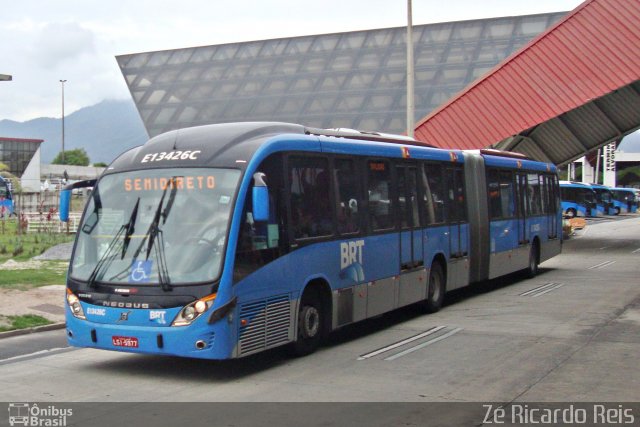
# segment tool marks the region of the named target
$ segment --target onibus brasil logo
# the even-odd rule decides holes
[[[9,417],[9,422],[10,426],[20,426],[18,425],[33,427],[63,427],[67,425],[67,419],[73,415],[73,410],[69,408],[59,408],[53,405],[48,405],[44,407],[40,407],[36,404],[22,403],[10,403],[8,407]]]

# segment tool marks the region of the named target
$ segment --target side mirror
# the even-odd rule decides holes
[[[64,222],[68,222],[69,218],[70,202],[71,200],[72,190],[65,190],[67,189],[61,191],[60,195],[59,206],[59,215],[60,221]]]
[[[62,190],[60,194],[59,209],[59,217],[62,222],[68,222],[69,218],[70,205],[72,193],[73,189],[80,188],[92,187],[96,185],[96,180],[89,180],[81,181],[65,186]]]
[[[264,180],[266,176],[262,172],[257,172],[253,175],[254,185],[252,189],[253,220],[257,222],[265,222],[269,220],[269,213],[270,209],[269,204],[269,199],[268,188]]]

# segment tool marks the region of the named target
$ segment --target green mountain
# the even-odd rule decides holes
[[[65,117],[65,149],[85,148],[92,162],[102,162],[109,163],[122,152],[131,148],[145,143],[148,137],[142,121],[132,100],[105,100],[95,105],[83,108]],[[49,163],[61,150],[61,119],[51,118],[39,118],[28,121],[20,122],[9,120],[0,120],[0,137],[10,137],[40,139],[45,140],[41,147],[42,163]]]

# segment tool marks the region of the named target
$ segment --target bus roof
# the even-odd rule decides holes
[[[568,181],[561,180],[559,183],[561,187],[568,187],[585,188],[592,189],[591,185],[587,183],[578,182],[572,181]]]
[[[295,151],[323,151],[347,154],[370,154],[374,151],[383,156],[406,157],[445,159],[451,158],[452,161],[465,162],[461,150],[444,150],[402,135],[395,135],[372,132],[364,132],[348,129],[317,129],[295,124],[275,122],[241,122],[200,126],[170,131],[152,138],[143,145],[128,150],[115,159],[105,172],[107,174],[129,170],[152,169],[174,167],[219,167],[244,169],[248,163],[266,143],[276,137],[281,143],[279,149],[289,149]],[[481,155],[490,161],[497,162],[506,167],[516,167],[516,163],[524,169],[555,171],[555,166],[526,159],[516,155],[494,151],[480,151]]]

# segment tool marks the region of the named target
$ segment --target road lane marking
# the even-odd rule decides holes
[[[611,265],[615,263],[617,261],[606,261],[599,264],[590,267],[587,269],[598,269],[606,267]]]
[[[541,291],[558,284],[559,283],[552,282],[535,288],[520,294],[519,296],[527,296],[536,292]]]
[[[457,328],[445,334],[418,345],[417,345],[394,355],[388,357],[383,360],[387,361],[391,361],[426,347],[449,337],[457,333],[464,328]]]
[[[538,297],[552,291],[564,286],[564,284],[562,283],[557,283],[556,286],[549,288],[546,289],[534,295],[532,295],[533,298]]]
[[[77,348],[69,347],[62,348],[55,348],[46,350],[42,350],[31,353],[24,355],[20,355],[0,360],[0,365],[3,365],[23,361],[35,359],[48,356],[77,350]]]
[[[640,253],[640,248],[637,249],[631,252],[632,254],[639,253]]]
[[[364,360],[386,352],[409,343],[433,334],[445,328],[445,326],[437,326],[439,327],[434,327],[424,332],[408,338],[389,345],[381,348],[369,353],[359,356],[357,360]]]

